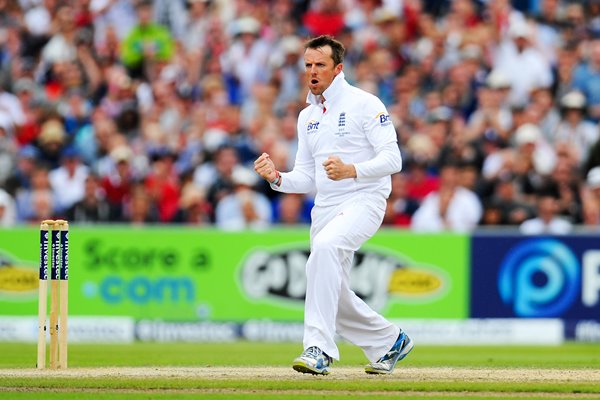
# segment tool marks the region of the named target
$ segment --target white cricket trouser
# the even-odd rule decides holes
[[[355,251],[367,240],[374,235],[380,226],[385,212],[386,200],[380,195],[363,193],[337,206],[325,207],[314,207],[312,211],[311,240],[311,253],[306,264],[307,286],[305,306],[304,335],[303,345],[305,349],[312,346],[316,346],[333,358],[339,360],[339,351],[334,340],[335,333],[362,348],[369,361],[376,361],[390,349],[399,335],[400,329],[374,311],[350,289],[350,271]]]

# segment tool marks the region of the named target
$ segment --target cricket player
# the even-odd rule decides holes
[[[306,267],[307,284],[303,342],[305,351],[293,361],[293,368],[299,372],[325,375],[329,374],[333,359],[339,360],[339,352],[334,339],[336,333],[362,348],[370,363],[364,368],[368,374],[387,374],[392,372],[396,363],[407,355],[413,347],[413,342],[403,331],[374,311],[351,290],[349,279],[354,254],[364,242],[375,234],[382,222],[391,188],[391,175],[401,170],[401,159],[395,130],[383,103],[376,97],[351,85],[345,80],[343,70],[344,46],[329,36],[319,36],[305,43],[304,61],[309,90],[307,98],[308,106],[300,113],[297,126],[298,136],[298,149],[293,170],[287,173],[278,171],[267,153],[263,153],[254,163],[256,172],[271,184],[273,190],[288,193],[307,193],[316,189],[315,205],[311,213],[312,222],[310,231],[311,251]]]

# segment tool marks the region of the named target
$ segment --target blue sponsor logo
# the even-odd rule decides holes
[[[307,129],[307,134],[310,134],[316,132],[318,129],[320,122],[312,120],[308,122]]]
[[[581,286],[580,265],[578,259],[566,245],[559,241],[551,239],[531,239],[523,242],[516,246],[503,260],[499,271],[498,286],[501,299],[504,303],[512,306],[515,315],[522,317],[557,317],[569,309],[576,299],[580,291]]]
[[[191,279],[187,277],[166,277],[153,278],[141,275],[135,276],[129,279],[115,275],[109,275],[100,282],[97,287],[94,282],[89,282],[84,285],[84,292],[87,297],[93,297],[99,295],[102,300],[110,304],[131,303],[140,305],[155,304],[162,304],[166,303],[173,304],[190,303],[194,301],[196,297],[195,285]]]
[[[382,112],[378,114],[377,114],[375,118],[379,120],[380,125],[383,126],[387,125],[392,122],[391,121],[390,115]]]

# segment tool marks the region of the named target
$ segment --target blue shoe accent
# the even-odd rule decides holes
[[[302,373],[308,373],[316,375],[327,375],[330,373],[329,368],[333,363],[333,359],[316,346],[312,346],[307,349],[298,357],[293,362],[293,369]]]
[[[402,330],[398,338],[390,350],[385,355],[375,362],[369,363],[365,368],[365,372],[369,374],[388,374],[392,373],[397,362],[405,358],[412,349],[414,345],[412,341]]]

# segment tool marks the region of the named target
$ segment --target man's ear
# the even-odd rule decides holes
[[[336,76],[343,70],[343,63],[341,63],[337,64],[334,68],[334,72]]]

